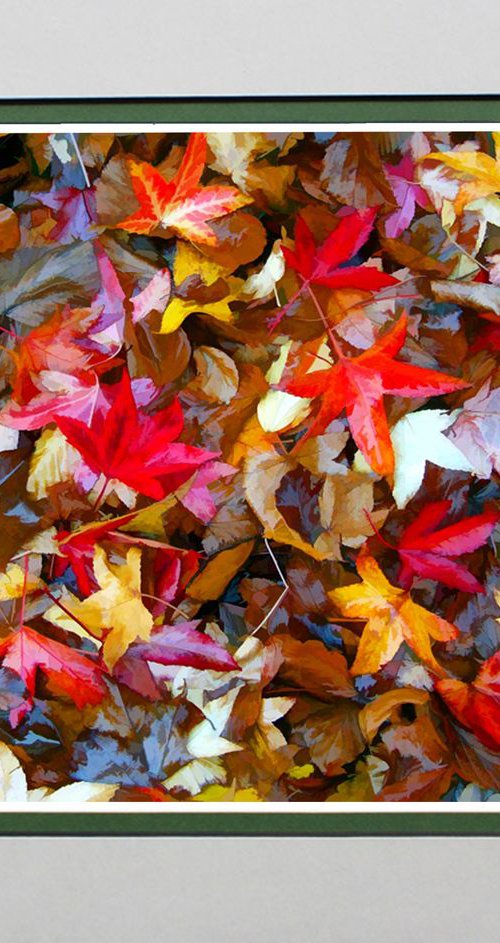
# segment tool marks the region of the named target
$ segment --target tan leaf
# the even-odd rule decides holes
[[[229,356],[219,349],[202,345],[197,348],[194,352],[195,363],[200,376],[200,387],[209,398],[222,403],[229,403],[238,390],[239,378],[238,372],[233,360]]]

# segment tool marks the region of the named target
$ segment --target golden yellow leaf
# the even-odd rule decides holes
[[[356,566],[363,582],[335,589],[328,594],[335,605],[346,617],[367,620],[361,637],[355,661],[351,669],[353,674],[372,674],[393,658],[404,640],[420,659],[426,663],[439,676],[446,674],[432,653],[430,638],[446,642],[458,636],[458,628],[415,603],[407,592],[390,584],[373,558],[360,552]]]
[[[230,581],[251,554],[254,545],[254,541],[247,541],[222,552],[211,558],[204,568],[187,587],[187,594],[192,598],[201,602],[218,599]]]
[[[420,705],[428,701],[429,695],[427,691],[414,688],[402,687],[385,692],[364,707],[359,714],[358,720],[365,739],[369,742],[374,738],[382,724],[391,717],[394,712],[404,704]]]
[[[177,286],[181,285],[184,280],[197,274],[205,285],[209,286],[225,275],[225,270],[222,266],[208,258],[195,247],[187,243],[178,242],[173,267],[173,271],[174,281]]]

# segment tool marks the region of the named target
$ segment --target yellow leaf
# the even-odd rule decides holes
[[[424,160],[437,160],[465,175],[474,177],[494,190],[500,190],[500,163],[490,156],[479,151],[454,151],[450,152],[435,152],[425,156]]]
[[[346,617],[367,620],[361,637],[356,658],[351,670],[353,674],[372,674],[392,659],[404,641],[439,676],[446,674],[432,654],[430,637],[442,641],[448,641],[458,636],[458,628],[413,602],[408,593],[390,584],[373,558],[360,552],[357,563],[358,572],[363,582],[335,589],[328,594],[335,605]]]
[[[263,801],[254,788],[241,789],[229,788],[217,785],[207,786],[199,795],[194,797],[194,801],[211,802],[260,802]]]
[[[306,398],[300,397],[278,390],[269,390],[259,402],[257,409],[257,415],[262,429],[267,432],[277,432],[297,425],[305,419],[309,413],[311,400]]]
[[[205,285],[209,286],[225,275],[225,269],[217,263],[209,259],[194,247],[186,243],[178,242],[173,267],[173,271],[174,281],[177,286],[181,285],[184,280],[198,274],[201,280]]]
[[[201,303],[190,300],[178,298],[174,298],[170,303],[165,310],[161,324],[160,333],[165,334],[171,333],[178,329],[186,318],[193,313],[209,315],[217,320],[225,322],[230,322],[233,316],[229,303],[235,297],[231,295],[226,298],[218,301]]]
[[[56,484],[71,479],[75,465],[81,461],[79,453],[68,442],[58,427],[54,429],[45,429],[36,443],[30,464],[30,470],[27,482],[27,491],[38,500],[47,497],[49,489]]]
[[[144,605],[141,596],[141,551],[133,546],[127,553],[126,562],[122,565],[111,564],[102,548],[97,546],[94,558],[94,574],[101,589],[82,602],[74,600],[67,608],[98,638],[105,636],[103,648],[104,661],[110,669],[127,650],[130,644],[137,639],[148,640],[153,626],[153,617]]]
[[[25,578],[24,568],[16,564],[11,564],[7,566],[6,572],[0,575],[0,601],[6,601],[20,598],[23,593]],[[26,590],[28,594],[43,585],[38,577],[32,573],[28,573],[26,581]]]
[[[309,777],[314,774],[314,766],[309,763],[299,766],[295,766],[290,769],[287,773],[287,777],[294,780],[300,780]]]

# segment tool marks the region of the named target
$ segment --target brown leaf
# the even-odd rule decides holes
[[[16,248],[20,240],[20,231],[17,216],[13,210],[6,206],[0,205],[0,253],[4,253],[9,252]]]
[[[280,646],[284,660],[279,670],[279,677],[297,687],[322,700],[329,701],[334,700],[338,697],[354,697],[355,691],[344,656],[340,652],[327,650],[321,641],[312,641],[301,642],[288,635],[277,635],[276,641]]]

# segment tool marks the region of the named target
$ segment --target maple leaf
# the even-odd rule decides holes
[[[138,210],[117,224],[117,228],[140,234],[149,234],[159,227],[165,230],[172,229],[181,236],[192,241],[208,245],[216,245],[218,240],[215,231],[208,223],[254,201],[233,187],[227,186],[199,186],[206,159],[206,135],[194,132],[190,137],[181,165],[172,180],[167,182],[158,170],[151,165],[131,157],[127,157],[127,165],[135,195],[140,205]]]
[[[320,246],[316,245],[313,234],[303,217],[297,217],[294,234],[295,240],[295,252],[283,245],[282,250],[286,263],[293,269],[308,283],[325,285],[331,288],[357,288],[363,290],[376,290],[397,283],[397,279],[371,266],[363,265],[348,266],[344,264],[354,257],[366,242],[373,228],[376,210],[371,209],[361,212],[353,211],[341,217],[337,226]]]
[[[443,678],[436,682],[436,689],[446,704],[462,725],[472,731],[487,748],[496,752],[500,749],[500,651],[496,653],[484,662],[472,683],[468,684],[456,679]]]
[[[71,648],[44,636],[23,624],[19,630],[9,635],[0,642],[0,658],[4,667],[9,668],[21,677],[26,686],[29,696],[19,707],[12,709],[10,717],[12,725],[16,726],[33,706],[37,673],[39,669],[61,691],[72,699],[78,708],[82,708],[88,704],[98,704],[107,692],[100,669],[88,658]]]
[[[468,592],[485,592],[484,587],[469,571],[465,566],[450,559],[475,550],[487,541],[500,517],[500,513],[492,510],[459,521],[446,527],[436,529],[452,507],[452,501],[445,500],[426,505],[411,524],[405,528],[396,549],[401,559],[401,566],[398,577],[399,584],[405,589],[410,589],[415,576],[437,580],[447,586]]]
[[[322,396],[321,405],[315,420],[302,440],[321,433],[345,409],[353,438],[372,469],[381,475],[391,475],[394,470],[394,453],[382,397],[387,394],[398,394],[405,397],[412,398],[443,394],[466,388],[469,384],[451,376],[407,363],[398,362],[393,359],[403,346],[407,331],[407,318],[404,314],[386,334],[378,338],[372,346],[357,357],[348,358],[337,348],[338,361],[331,368],[312,372],[289,382],[286,388],[292,394],[311,398]]]
[[[117,479],[140,493],[159,500],[188,480],[198,468],[219,454],[174,441],[180,435],[183,425],[183,414],[177,398],[169,407],[151,416],[139,409],[133,395],[129,374],[125,369],[119,382],[105,389],[106,399],[98,404],[88,426],[80,420],[60,415],[56,417],[57,424],[71,445],[79,451],[92,471],[108,480]]]
[[[452,624],[415,603],[407,592],[390,584],[374,559],[363,553],[359,553],[357,563],[358,574],[364,582],[332,590],[328,595],[344,616],[367,620],[360,641],[355,661],[351,669],[353,674],[372,674],[394,657],[403,642],[407,643],[417,656],[439,676],[443,676],[443,670],[434,657],[431,646],[431,638],[441,641],[448,641],[458,637],[458,629]]]
[[[94,576],[101,589],[82,601],[73,598],[66,606],[68,612],[92,634],[99,639],[105,637],[102,651],[105,664],[111,669],[137,638],[148,640],[153,626],[153,616],[142,602],[141,591],[141,550],[133,546],[128,550],[125,564],[110,564],[104,549],[97,545],[94,556]]]

